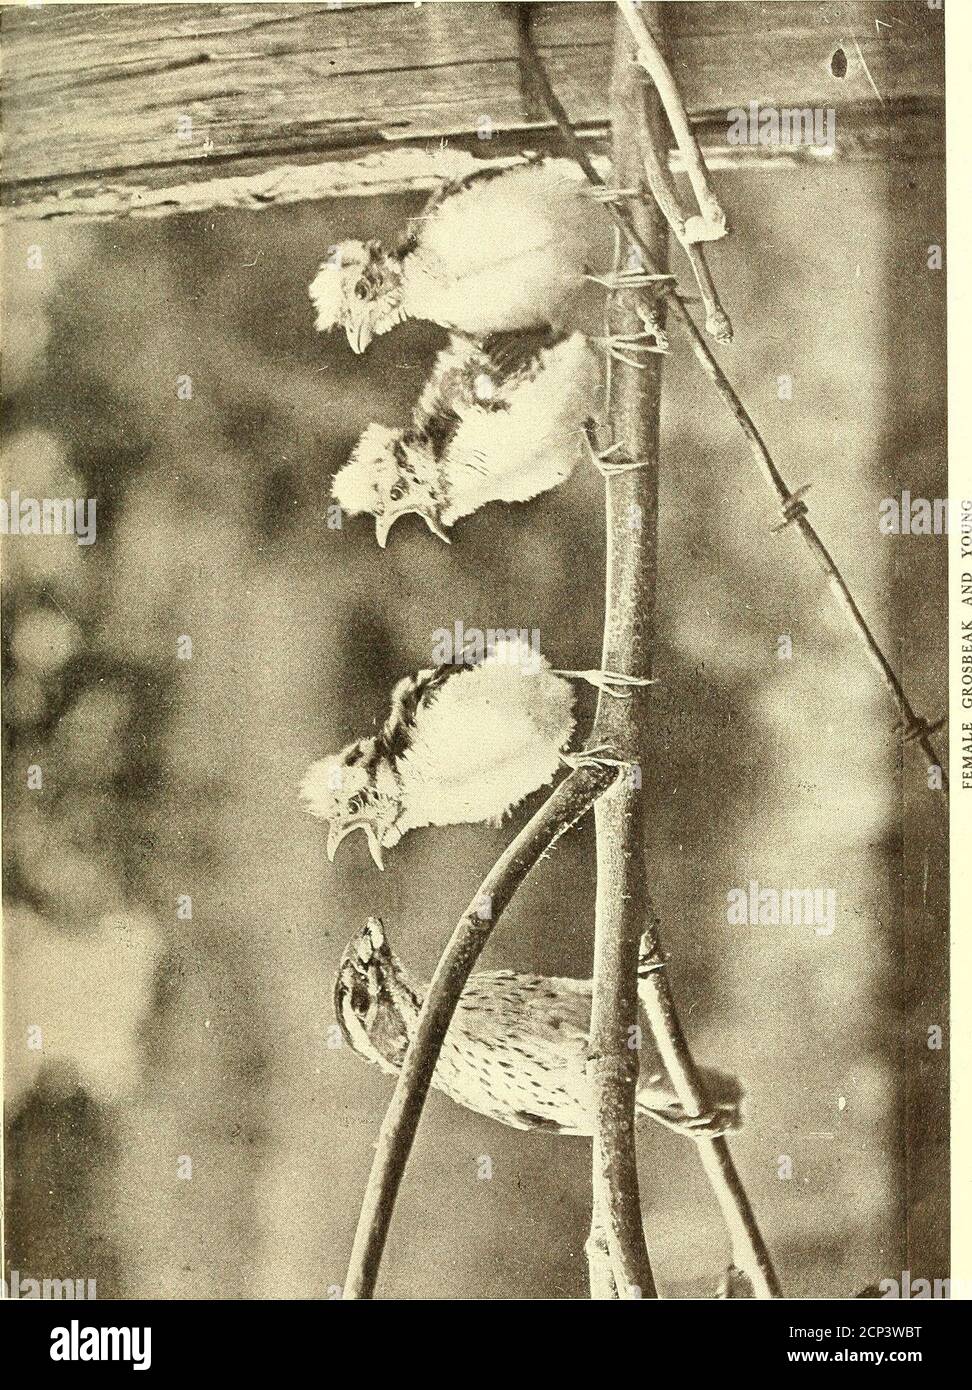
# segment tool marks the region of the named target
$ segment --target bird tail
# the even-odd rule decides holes
[[[742,1127],[745,1089],[739,1077],[716,1068],[699,1066],[698,1075],[711,1111],[725,1121],[726,1131],[735,1131]],[[638,969],[638,992],[644,1012],[649,1012],[645,995],[647,978],[656,971],[665,967],[666,961],[659,956],[656,948],[658,920],[653,904],[649,901],[646,906],[653,923],[642,935],[639,948]],[[674,1109],[681,1109],[669,1080],[656,1072],[638,1092],[637,1099],[640,1107],[649,1112],[661,1109],[659,1096],[667,1094],[669,1110],[674,1110],[670,1102],[675,1101]]]

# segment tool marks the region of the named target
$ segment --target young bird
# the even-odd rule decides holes
[[[357,740],[338,753],[311,764],[301,786],[301,796],[310,814],[330,821],[326,852],[331,861],[342,840],[354,830],[364,831],[374,863],[383,869],[383,849],[395,845],[407,831],[421,826],[500,821],[518,802],[553,779],[574,728],[572,688],[525,639],[502,635],[478,664],[442,666],[402,679],[393,690],[391,714],[377,735]]]
[[[309,288],[319,332],[342,326],[353,351],[362,354],[373,339],[407,318],[424,319],[479,338],[501,331],[549,326],[563,332],[590,269],[603,255],[604,225],[590,199],[580,192],[587,184],[573,160],[531,157],[503,170],[486,169],[444,186],[411,225],[397,248],[387,252],[378,241],[346,241],[333,248]]]
[[[464,988],[436,1065],[432,1084],[459,1104],[514,1128],[591,1136],[592,1103],[586,1068],[591,1017],[592,982],[498,970],[473,973]],[[391,949],[380,919],[372,918],[344,951],[335,982],[335,1014],[347,1042],[358,1054],[390,1074],[398,1074],[415,1029],[424,994]],[[658,1059],[644,1069],[636,1100],[637,1112],[691,1137],[711,1137],[740,1128],[742,1089],[738,1079],[714,1069],[700,1069],[712,1110],[705,1116],[689,1116],[683,1111]],[[651,969],[644,941],[640,971]]]
[[[453,523],[491,501],[522,502],[554,487],[570,476],[583,449],[584,421],[596,414],[595,393],[599,378],[599,362],[584,336],[578,332],[558,341],[547,335],[495,335],[481,344],[455,334],[434,363],[432,374],[414,410],[410,427],[400,432],[372,423],[364,433],[346,465],[333,478],[332,495],[346,513],[374,515],[378,544],[384,548],[391,527],[400,516],[415,512],[444,541]]]

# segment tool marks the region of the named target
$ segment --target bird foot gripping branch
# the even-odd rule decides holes
[[[585,279],[602,287],[612,293],[668,284],[673,285],[677,283],[677,277],[671,274],[651,273],[635,268],[622,268],[597,274],[590,272],[585,273]]]
[[[740,1107],[734,1104],[718,1107],[697,1115],[688,1113],[678,1104],[666,1107],[651,1107],[652,1118],[681,1137],[697,1141],[721,1138],[738,1133],[742,1127]]]
[[[620,441],[603,451],[591,454],[592,461],[600,473],[606,478],[639,470],[648,466],[647,461],[633,459],[626,454],[618,458],[611,457],[623,450],[624,446]]]
[[[639,370],[645,370],[646,363],[637,361],[635,355],[641,353],[666,355],[668,351],[667,339],[663,346],[659,341],[659,330],[654,329],[640,333],[611,335],[594,338],[594,342],[608,351],[612,359]]]
[[[592,747],[586,747],[575,753],[563,753],[560,760],[574,771],[586,766],[614,767],[628,769],[637,766],[632,760],[621,756],[611,745],[602,744]]]
[[[630,698],[634,688],[651,686],[658,683],[657,679],[637,677],[600,669],[584,670],[586,671],[557,669],[554,673],[564,677],[582,680],[610,697],[619,699]]]
[[[634,457],[623,441],[618,441],[601,450],[598,443],[595,422],[589,418],[584,422],[583,429],[590,460],[603,477],[607,478],[640,470],[649,466],[649,460]]]
[[[641,191],[638,187],[617,188],[605,184],[597,186],[589,185],[583,190],[583,195],[590,198],[596,202],[607,203],[619,202],[628,199],[636,199],[641,197]]]

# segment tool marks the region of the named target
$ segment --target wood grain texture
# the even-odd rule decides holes
[[[184,203],[251,205],[362,190],[358,177],[322,167],[378,160],[381,186],[394,186],[401,149],[419,148],[431,180],[430,158],[443,140],[493,158],[524,142],[542,146],[546,127],[523,93],[511,5],[485,3],[349,4],[46,5],[2,10],[3,204],[16,215],[110,216],[183,209]],[[672,0],[672,64],[692,116],[724,130],[726,109],[756,101],[783,106],[832,106],[850,131],[874,108],[889,119],[878,127],[893,141],[895,111],[925,113],[921,139],[935,138],[943,95],[943,21],[923,0],[709,2],[685,4]],[[604,133],[612,5],[598,3],[536,4],[533,24],[537,44],[573,120],[595,138]],[[726,160],[772,159],[775,151],[725,148]],[[843,54],[847,72],[835,77],[832,60],[838,49]],[[197,183],[209,186],[194,195],[164,196]],[[907,116],[906,125],[913,154],[920,150]],[[493,139],[476,140],[488,123]]]

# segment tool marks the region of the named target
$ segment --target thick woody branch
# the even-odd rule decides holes
[[[592,1215],[590,1233],[585,1245],[585,1253],[587,1258],[590,1294],[591,1300],[602,1301],[617,1300],[619,1296],[605,1223],[598,1208],[595,1192],[592,1207]]]
[[[445,1036],[467,979],[507,905],[538,861],[566,831],[578,822],[618,776],[618,767],[582,762],[555,790],[503,853],[462,916],[439,961],[420,1012],[415,1032],[378,1136],[375,1155],[358,1222],[344,1290],[345,1299],[372,1298],[398,1192]]]
[[[648,901],[643,798],[626,777],[597,805],[598,891],[592,1035],[596,1117],[592,1248],[599,1223],[606,1228],[616,1282],[623,1295],[632,1258],[622,1247],[621,1234],[635,1243],[628,1193],[637,1191],[632,1128],[628,1133],[628,1098],[633,1108],[638,1056],[627,1048],[627,1031],[637,1016],[637,963],[639,938],[647,926],[649,954],[660,965],[641,982],[640,996],[658,1049],[683,1108],[690,1115],[706,1114],[709,1106],[681,1027],[667,979],[657,918]],[[606,479],[608,536],[606,618],[602,664],[607,669],[650,677],[655,639],[659,430],[661,358],[622,373],[615,391],[610,425],[615,445]],[[725,1139],[698,1140],[701,1158],[730,1234],[734,1263],[748,1274],[758,1297],[776,1297],[780,1287]],[[620,24],[612,105],[614,113],[614,183],[619,187],[638,186],[646,142],[658,139],[659,105],[652,112],[632,59],[632,44]],[[644,765],[644,694],[625,701],[600,699],[591,742],[611,746],[620,758]],[[645,200],[622,210],[624,228],[653,274],[665,271],[667,238],[662,214]],[[569,122],[537,61],[535,79],[576,158]],[[625,294],[615,310],[623,316],[616,331],[633,331],[639,321]],[[600,182],[586,157],[579,160],[592,183]],[[642,7],[657,25],[657,6]],[[613,1223],[610,1202],[612,1191],[616,1200]]]
[[[646,877],[643,797],[626,774],[595,809],[597,872],[590,1066],[594,1108],[592,1245],[599,1225],[604,1228],[619,1297],[657,1297],[643,1230],[635,1146],[635,1099],[639,1067],[638,1051],[629,1046],[638,1011],[638,954],[642,931]],[[639,467],[609,472],[606,478],[606,592],[602,668],[646,679],[652,676],[656,596],[658,464],[662,356],[653,356],[639,369],[624,366],[611,400],[611,435]],[[640,174],[640,154],[649,124],[659,126],[663,118],[658,98],[647,96],[631,62],[632,46],[626,31],[618,24],[611,94],[614,177],[621,188]],[[632,765],[644,762],[644,693],[624,700],[601,694],[590,744],[611,748],[613,755]],[[639,230],[660,266],[666,255],[667,225],[656,205],[641,202],[637,210]],[[637,333],[642,326],[626,296],[615,303],[614,333]]]

